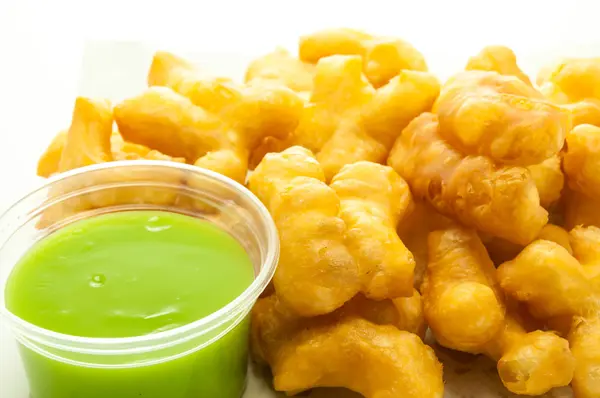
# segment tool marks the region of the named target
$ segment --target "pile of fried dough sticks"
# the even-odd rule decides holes
[[[514,52],[503,46],[489,46],[465,62],[467,66],[443,83],[430,73],[422,53],[403,40],[346,29],[330,29],[301,37],[297,56],[281,48],[250,63],[244,83],[207,75],[186,60],[166,52],[156,52],[148,74],[148,90],[114,105],[103,99],[77,98],[70,127],[56,136],[38,163],[38,174],[45,177],[80,167],[109,161],[144,159],[183,162],[210,169],[244,184],[269,208],[281,239],[281,257],[272,284],[251,312],[253,359],[271,367],[274,389],[294,394],[316,387],[344,387],[370,398],[442,398],[444,389],[442,364],[423,339],[428,328],[438,345],[462,352],[485,355],[497,362],[498,375],[507,389],[516,394],[541,395],[556,387],[571,385],[576,398],[600,398],[600,126],[600,59],[564,59],[540,71],[535,84],[519,69]],[[173,198],[163,196],[144,200],[167,202]],[[107,205],[98,199],[87,207]]]

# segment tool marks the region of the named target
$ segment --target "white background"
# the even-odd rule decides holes
[[[0,0],[0,210],[35,183],[35,162],[54,133],[68,125],[73,99],[77,93],[121,97],[143,83],[146,58],[148,47],[134,43],[143,42],[164,48],[191,53],[210,69],[225,74],[240,74],[244,66],[241,61],[271,50],[276,44],[293,48],[299,35],[324,27],[348,26],[402,37],[410,41],[425,54],[431,69],[441,75],[446,75],[463,67],[466,59],[488,44],[507,44],[515,50],[524,69],[533,75],[540,66],[559,56],[600,56],[600,1],[536,1],[532,0],[474,1],[349,1],[284,1],[181,1],[173,0],[151,1],[56,1]],[[25,398],[21,371],[9,362],[13,350],[4,327],[0,326],[0,398]],[[93,41],[99,39],[124,41],[114,48]],[[84,47],[88,50],[84,61]]]

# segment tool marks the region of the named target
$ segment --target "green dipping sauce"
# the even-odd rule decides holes
[[[215,312],[239,296],[254,280],[254,271],[252,262],[242,246],[231,235],[209,222],[176,213],[156,211],[129,211],[106,214],[73,223],[53,233],[33,246],[13,269],[5,289],[5,299],[8,310],[25,321],[52,331],[74,336],[100,338],[138,337],[165,331],[189,324]],[[82,366],[78,362],[87,362],[89,358],[71,358],[75,363],[59,361],[20,346],[29,380],[32,398],[240,398],[245,382],[248,324],[246,319],[219,339],[203,348],[171,360],[144,365],[144,361],[153,360],[152,353],[147,353],[139,363],[124,367]],[[218,330],[178,349],[184,353],[218,335]],[[119,363],[119,358],[110,358],[111,363]],[[231,325],[223,325],[220,329],[224,330]],[[178,356],[174,350],[169,357]]]

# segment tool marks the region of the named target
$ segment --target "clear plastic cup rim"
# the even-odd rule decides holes
[[[32,324],[11,313],[4,303],[0,308],[0,314],[7,320],[9,328],[15,333],[42,344],[84,353],[115,351],[120,354],[132,349],[137,352],[146,348],[152,350],[159,347],[170,346],[169,342],[176,340],[176,344],[181,339],[188,340],[222,325],[226,322],[232,320],[242,312],[246,313],[248,308],[252,306],[270,282],[274,274],[279,257],[279,239],[276,227],[270,214],[262,202],[244,186],[229,178],[210,170],[186,164],[164,161],[144,160],[110,162],[83,167],[51,177],[7,208],[0,216],[0,226],[6,216],[21,202],[41,191],[61,181],[97,170],[123,168],[132,168],[137,166],[178,169],[182,171],[201,175],[234,191],[250,203],[258,212],[267,229],[267,248],[265,258],[255,279],[242,293],[229,303],[218,310],[189,324],[172,329],[142,336],[111,338],[95,338],[75,336],[52,331]],[[6,242],[1,242],[0,251]]]

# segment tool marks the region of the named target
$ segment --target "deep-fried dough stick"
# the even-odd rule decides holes
[[[483,48],[481,52],[469,59],[465,69],[468,70],[495,71],[503,75],[514,76],[530,86],[531,82],[528,76],[518,67],[516,57],[513,51],[508,47],[497,45],[491,45]]]
[[[139,144],[134,144],[124,141],[118,132],[114,131],[111,137],[111,144],[112,160],[141,160],[139,159],[173,161],[182,163],[186,162],[184,158],[173,158]],[[59,172],[59,165],[62,154],[67,141],[68,130],[63,130],[56,135],[38,161],[38,167],[37,174],[42,177],[49,177],[54,174]]]
[[[314,65],[309,63],[303,62],[289,54],[284,48],[277,48],[276,50],[251,62],[246,71],[245,82],[251,82],[257,80],[267,81],[281,84],[297,92],[308,94],[313,88]]]
[[[497,266],[505,262],[514,259],[526,246],[513,243],[501,238],[482,236],[482,240],[490,257]],[[570,242],[570,235],[564,228],[551,224],[546,224],[542,229],[536,239],[542,239],[552,241],[562,246],[572,255],[572,250]]]
[[[553,101],[560,104],[571,103],[592,98],[593,99],[600,99],[600,58],[572,58],[570,59],[565,59],[543,68],[538,75],[537,82],[545,94]]]
[[[432,349],[426,345],[414,334],[399,330],[393,326],[377,325],[361,318],[336,313],[310,319],[298,318],[288,313],[274,296],[258,300],[252,314],[252,348],[257,358],[270,364],[274,377],[275,390],[297,393],[315,387],[345,387],[360,393],[367,398],[403,397],[410,398],[442,398],[443,392],[442,369]]]
[[[310,316],[328,313],[340,307],[360,290],[361,283],[358,265],[345,243],[347,228],[343,220],[339,217],[340,201],[334,190],[325,184],[322,169],[309,150],[299,147],[292,147],[279,154],[268,154],[259,165],[249,179],[249,187],[268,208],[276,223],[280,237],[281,247],[280,261],[273,282],[279,298],[288,306],[299,314],[306,316]]]
[[[484,353],[497,361],[498,371],[505,386],[511,391],[519,394],[536,395],[542,394],[554,387],[568,385],[573,375],[573,358],[568,348],[568,342],[551,333],[538,331],[527,334],[525,319],[521,319],[515,308],[510,308],[505,315],[505,302],[496,280],[495,269],[475,231],[457,228],[431,232],[429,242],[429,262],[426,279],[423,285],[424,308],[426,319],[438,341],[444,346],[472,353]]]
[[[357,56],[331,56],[320,60],[317,65],[313,91],[304,111],[299,125],[292,137],[292,144],[303,146],[313,151],[325,170],[326,177],[329,181],[344,165],[363,160],[379,163],[384,162],[395,139],[402,129],[417,115],[430,109],[439,91],[439,83],[435,77],[429,73],[405,70],[380,89],[376,90],[368,83],[362,74],[362,59]]]
[[[399,329],[413,333],[424,339],[427,327],[423,312],[423,304],[422,297],[417,290],[413,290],[413,295],[410,297],[402,297],[377,301],[368,299],[362,294],[357,295],[335,312],[335,316],[357,316],[379,325],[393,325]]]
[[[584,124],[576,127],[566,136],[566,151],[563,157],[563,163],[569,186],[573,190],[593,198],[600,199],[600,127]]]
[[[600,228],[593,226],[584,227],[578,226],[570,231],[570,240],[573,250],[573,255],[581,264],[587,277],[592,283],[596,294],[600,294]]]
[[[413,255],[415,259],[414,284],[415,288],[420,289],[427,268],[428,258],[428,251],[427,242],[429,233],[435,230],[447,228],[454,225],[454,222],[441,214],[427,202],[421,201],[414,201],[414,205],[408,213],[398,224],[397,231],[400,238]]]
[[[121,134],[128,141],[156,149],[170,156],[183,157],[190,162],[221,173],[239,182],[245,182],[247,167],[248,151],[238,132],[234,130],[230,124],[196,106],[188,99],[165,87],[152,87],[142,94],[124,101],[115,107],[115,117]],[[210,163],[215,158],[221,160],[215,164]]]
[[[483,346],[495,337],[503,326],[505,310],[500,289],[495,280],[495,269],[476,233],[462,228],[452,228],[433,232],[429,236],[429,261],[425,279],[421,289],[424,301],[424,311],[427,322],[439,343],[447,347],[467,352],[480,353]]]
[[[548,213],[540,206],[537,189],[531,176],[526,169],[518,167],[503,167],[495,165],[490,159],[480,156],[466,157],[452,148],[439,136],[437,115],[425,112],[411,122],[396,141],[387,162],[408,182],[416,198],[429,201],[440,213],[453,217],[468,226],[476,227],[480,231],[517,243],[526,244],[535,238],[547,221]]]
[[[594,294],[591,285],[578,261],[563,247],[554,242],[543,240],[537,240],[530,244],[513,260],[502,264],[498,269],[498,276],[503,290],[516,299],[528,303],[531,313],[536,317],[542,319],[558,316],[581,314],[589,307],[590,301]]]
[[[564,184],[565,178],[561,166],[561,156],[555,155],[538,164],[532,165],[527,167],[534,181],[540,197],[540,203],[544,208],[548,209],[560,199]]]
[[[298,313],[306,316],[324,314],[335,310],[361,290],[369,298],[379,299],[411,296],[414,259],[395,232],[395,226],[408,209],[411,199],[407,185],[391,168],[366,161],[347,166],[335,177],[331,187],[325,185],[322,169],[309,150],[299,147],[292,147],[281,153],[267,155],[249,178],[249,187],[267,206],[277,224],[281,242],[281,255],[278,269],[273,280],[276,291],[283,302]]]
[[[363,285],[362,290],[367,297],[375,299],[392,298],[402,296],[410,296],[413,286],[413,277],[415,262],[411,252],[406,248],[396,233],[396,225],[406,214],[412,202],[409,186],[392,168],[369,162],[360,162],[344,166],[332,181],[331,186],[340,200],[340,218],[345,222],[347,229],[346,244],[357,261]]]
[[[59,164],[59,172],[66,171],[81,167],[99,163],[107,162],[112,160],[111,145],[110,141],[112,133],[113,116],[110,102],[106,100],[96,100],[80,97],[76,99],[71,125],[68,131],[66,140]]]
[[[600,377],[599,373],[600,365],[600,317],[598,312],[593,316],[580,317],[578,316],[574,317],[573,325],[569,334],[569,341],[572,352],[576,359],[575,372],[572,383],[575,398],[594,398],[600,396]]]
[[[360,55],[364,61],[364,73],[374,87],[379,87],[384,85],[402,70],[427,71],[427,66],[423,56],[410,44],[400,39],[387,37],[378,37],[356,30],[344,28],[328,29],[300,37],[299,56],[303,61],[315,63],[322,58],[334,55]]]
[[[505,291],[516,299],[527,303],[532,313],[539,318],[558,319],[561,324],[568,323],[570,317],[574,317],[568,339],[576,364],[572,385],[577,398],[594,398],[600,396],[600,378],[598,374],[600,367],[600,309],[598,293],[593,284],[587,277],[585,270],[574,257],[570,256],[564,248],[552,242],[540,240],[532,243],[515,259],[502,265],[498,270],[501,284]],[[581,249],[574,245],[574,253]],[[575,239],[571,243],[577,243]]]
[[[489,342],[484,349],[486,355],[497,361],[497,369],[503,383],[511,392],[524,395],[541,395],[553,388],[567,385],[572,381],[575,365],[574,354],[570,351],[568,341],[551,332],[537,330],[529,332],[525,326],[527,323],[512,305],[508,306],[504,328],[497,337]]]
[[[571,127],[571,116],[569,112],[541,98],[541,94],[515,77],[502,75],[496,72],[471,71],[460,73],[447,81],[442,88],[433,110],[439,115],[440,135],[454,147],[465,154],[488,156],[499,163],[526,166],[539,163],[559,152],[563,145],[565,136]]]
[[[286,138],[297,125],[303,108],[303,101],[291,90],[282,86],[264,85],[239,85],[227,79],[202,76],[192,65],[180,58],[168,53],[160,52],[155,54],[148,78],[149,84],[154,87],[139,96],[121,103],[115,110],[115,117],[121,133],[126,140],[155,148],[171,156],[184,156],[188,161],[223,174],[244,183],[250,154],[266,137]]]
[[[547,98],[555,103],[560,104],[571,112],[573,119],[573,126],[584,124],[589,124],[600,126],[600,58],[574,58],[559,61],[542,69],[538,75],[537,82],[541,91]]]
[[[37,170],[37,176],[48,178],[59,170],[60,159],[67,140],[68,130],[63,130],[56,135],[48,146],[38,161]]]

